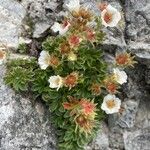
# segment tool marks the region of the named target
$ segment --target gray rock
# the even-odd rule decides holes
[[[101,122],[99,132],[98,130],[98,134],[97,137],[84,149],[87,150],[92,150],[90,149],[95,150],[110,150],[109,146],[108,131],[109,133],[107,125],[103,122]]]
[[[126,34],[127,38],[126,41],[127,41],[129,45],[129,49],[134,53],[136,54],[136,56],[142,59],[146,59],[150,60],[150,23],[149,19],[150,13],[150,5],[149,0],[126,0],[125,3],[125,14],[127,23]]]
[[[34,39],[35,38],[39,38],[44,36],[44,32],[45,34],[47,30],[48,33],[48,29],[49,30],[51,25],[53,24],[51,23],[52,24],[48,24],[44,22],[38,22],[40,23],[36,23],[35,26],[33,34]]]
[[[52,0],[39,0],[35,1],[31,0],[23,0],[22,3],[22,4],[28,11],[28,15],[32,20],[32,21],[34,24],[33,38],[40,38],[44,36],[46,34],[43,34],[49,30],[55,20],[57,15],[60,10],[60,8],[61,2],[59,2],[55,0],[51,1]]]
[[[146,128],[150,127],[150,95],[148,92],[147,95],[145,94],[143,99],[140,101],[137,113],[135,120],[135,127],[139,129]]]
[[[150,69],[149,69],[145,71],[145,82],[148,84],[150,84]]]
[[[124,105],[124,109],[125,109],[117,122],[117,124],[121,126],[123,128],[130,128],[134,126],[135,121],[135,117],[138,109],[138,105],[139,105],[137,101],[129,100],[125,102]]]
[[[140,102],[137,114],[135,120],[135,126],[132,130],[128,131],[127,130],[123,132],[124,143],[125,147],[126,150],[149,150],[150,148],[150,116],[150,104],[149,97],[150,95],[147,95],[147,98],[145,95],[145,98],[141,101]]]
[[[60,3],[58,2],[56,1],[58,0],[39,0],[35,1],[31,0],[22,0],[21,4],[28,10],[28,13],[30,16],[34,21],[34,22],[39,21],[37,22],[42,21],[51,21],[52,18],[55,18],[55,16],[54,16],[58,10],[57,7],[58,7]]]
[[[115,128],[110,128],[109,137],[109,145],[111,150],[123,150],[124,148],[124,144],[123,133],[122,129],[117,126],[113,127]]]
[[[4,66],[0,66],[0,144],[0,149],[3,150],[21,150],[25,149],[28,150],[32,149],[36,150],[40,149],[41,150],[55,150],[56,148],[56,141],[53,128],[49,120],[51,116],[46,110],[42,103],[36,103],[34,107],[31,102],[28,98],[24,98],[13,92],[10,88],[5,85],[3,81],[3,77],[5,73],[5,68]]]
[[[20,32],[20,30],[21,22],[25,15],[26,11],[24,8],[24,7],[14,0],[9,0],[3,1],[5,0],[0,0],[0,32],[0,42],[8,46],[9,47],[16,48],[18,45],[18,35]]]
[[[124,132],[123,138],[124,136],[125,149],[128,150],[149,150],[150,148],[150,128],[145,128],[143,129],[130,132]]]

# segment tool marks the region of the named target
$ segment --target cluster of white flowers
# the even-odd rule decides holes
[[[112,7],[110,4],[106,6],[105,9],[102,10],[101,15],[102,24],[106,27],[109,26],[109,27],[113,27],[117,26],[118,23],[121,19],[121,15],[119,11],[116,8]],[[55,22],[53,26],[51,28],[52,31],[55,32],[59,32],[60,35],[64,35],[69,29],[70,25],[69,21],[66,25],[62,24],[61,24],[57,22]],[[72,11],[78,12],[80,8],[81,7],[80,2],[79,0],[70,0],[72,1],[68,1],[70,2],[66,4],[66,8],[71,12],[74,12]]]
[[[121,18],[121,15],[119,11],[110,5],[107,5],[101,12],[101,16],[102,24],[106,27],[114,27],[117,25]],[[103,110],[108,114],[116,113],[119,111],[121,104],[121,100],[114,95],[108,94],[108,95],[104,97],[103,104],[102,102],[101,109]],[[57,22],[55,22],[51,29],[54,33],[59,32],[60,35],[63,35],[70,29],[68,28],[72,25],[68,22],[66,22],[61,24]],[[55,76],[51,76],[48,81],[50,83],[49,87],[52,88],[56,88],[58,91],[63,85],[63,78],[58,75],[53,75]],[[125,72],[118,69],[119,68],[114,68],[113,71],[115,81],[120,84],[127,82],[127,76]],[[42,51],[39,58],[38,62],[41,68],[41,69],[45,69],[49,66],[49,62],[50,56],[48,52],[44,51]],[[71,12],[74,12],[72,11],[78,12],[81,6],[80,5],[80,1],[78,0],[71,0],[70,2],[66,4],[66,8]],[[74,53],[70,53],[68,60],[69,60],[73,61],[77,59],[75,54]]]
[[[103,110],[108,114],[116,113],[119,112],[121,104],[121,100],[114,95],[108,94],[108,95],[104,97],[103,104],[102,102],[101,109]],[[125,71],[122,71],[117,68],[114,68],[113,71],[114,80],[121,85],[127,82],[127,75]]]
[[[104,97],[103,104],[102,102],[101,109],[103,110],[108,114],[116,113],[119,112],[121,104],[121,100],[114,95],[108,94],[108,95]],[[127,75],[125,71],[121,71],[117,68],[114,68],[113,71],[114,80],[121,85],[127,82]]]

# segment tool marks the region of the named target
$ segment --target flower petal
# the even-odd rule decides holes
[[[102,24],[107,27],[108,26],[112,27],[117,26],[117,25],[121,18],[121,15],[119,11],[115,8],[110,5],[109,5],[105,8],[107,9],[104,9],[101,13]],[[108,17],[109,22],[108,23],[105,19],[107,13]]]
[[[101,109],[105,111],[107,113],[105,114],[110,114],[119,112],[119,111],[121,104],[121,100],[114,95],[108,94],[109,95],[105,96],[103,102],[101,106]],[[109,105],[112,107],[109,107],[108,103],[112,104],[113,105]]]

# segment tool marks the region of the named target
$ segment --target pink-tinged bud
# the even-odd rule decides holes
[[[96,108],[96,104],[92,103],[94,102],[89,101],[86,99],[81,99],[80,102],[80,104],[83,110],[83,113],[86,115],[92,115],[94,112]]]
[[[88,28],[86,31],[86,36],[87,40],[92,41],[96,40],[95,39],[95,33],[92,29]]]
[[[70,88],[70,89],[75,86],[77,85],[79,76],[78,77],[78,73],[74,72],[71,73],[71,74],[64,78],[64,84],[65,86]]]
[[[79,45],[82,40],[79,36],[75,35],[73,35],[69,37],[69,44],[72,46],[70,47],[75,47]]]
[[[117,92],[117,88],[118,88],[116,84],[112,82],[108,82],[107,84],[106,82],[106,88],[109,93],[113,94]]]
[[[117,65],[125,67],[126,66],[132,66],[136,63],[138,63],[132,59],[134,59],[134,56],[132,57],[129,52],[129,54],[127,53],[121,53],[123,54],[118,54],[115,59],[116,61],[116,63]]]

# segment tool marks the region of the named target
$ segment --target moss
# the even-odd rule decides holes
[[[24,43],[20,44],[19,45],[17,51],[18,53],[23,54],[27,54],[28,50],[28,46]]]
[[[7,84],[12,87],[15,91],[19,92],[23,91],[27,91],[29,90],[29,86],[30,84],[33,80],[34,74],[33,70],[36,66],[35,60],[34,59],[28,60],[17,59],[7,63],[7,71],[6,75],[4,79],[6,83]]]

